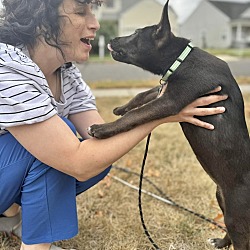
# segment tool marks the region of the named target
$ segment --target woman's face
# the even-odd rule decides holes
[[[65,56],[66,62],[76,62],[80,63],[86,61],[89,57],[89,53],[92,48],[90,42],[95,38],[96,34],[100,27],[99,23],[92,12],[91,8],[91,4],[80,4],[73,0],[64,0],[59,8],[59,15],[63,17],[61,17],[61,28],[62,32],[60,40],[67,45],[62,45],[61,48]]]

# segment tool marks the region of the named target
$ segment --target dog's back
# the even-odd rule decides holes
[[[181,124],[184,132],[194,152],[204,168],[219,186],[226,186],[231,185],[232,179],[250,170],[250,141],[244,114],[244,104],[241,92],[227,64],[219,59],[195,47],[187,59],[187,62],[183,64],[169,80],[168,89],[182,88],[187,93],[193,92],[190,97],[194,100],[204,93],[219,85],[222,86],[222,94],[226,94],[230,97],[221,104],[226,107],[226,112],[220,115],[208,116],[198,118],[214,125],[216,129],[213,131],[208,131],[190,124],[185,123]],[[221,105],[217,103],[211,106]],[[181,105],[186,105],[186,102]],[[174,93],[176,91],[170,91]]]

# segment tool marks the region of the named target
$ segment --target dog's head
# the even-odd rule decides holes
[[[124,37],[118,37],[110,41],[108,47],[111,52],[112,56],[115,60],[129,64],[132,64],[151,72],[155,74],[163,74],[166,69],[166,67],[171,65],[174,53],[178,48],[178,38],[172,34],[168,14],[168,6],[169,0],[165,4],[162,14],[161,20],[159,24],[145,27],[146,28],[137,29],[134,34]],[[165,59],[170,57],[169,61]]]

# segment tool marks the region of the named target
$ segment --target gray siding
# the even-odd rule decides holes
[[[222,12],[207,1],[202,1],[197,8],[192,14],[185,22],[181,24],[179,32],[181,36],[191,39],[193,41],[194,45],[198,46],[202,48],[208,47],[209,48],[227,48],[231,46],[232,40],[231,29],[230,18]]]

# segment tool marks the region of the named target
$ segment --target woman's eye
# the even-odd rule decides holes
[[[85,16],[86,14],[86,12],[77,12],[76,14],[81,16]]]

